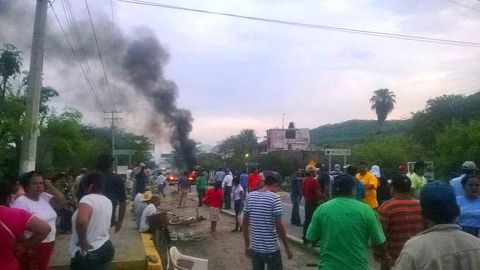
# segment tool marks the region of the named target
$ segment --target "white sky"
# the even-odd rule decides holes
[[[176,82],[179,88],[179,107],[190,109],[195,120],[192,137],[202,143],[212,145],[244,128],[254,128],[259,136],[265,136],[265,129],[282,126],[282,114],[285,113],[285,122],[294,121],[297,127],[315,128],[323,124],[339,122],[351,119],[377,119],[368,102],[374,90],[387,87],[397,95],[397,105],[389,119],[406,119],[411,112],[423,109],[427,100],[436,96],[455,93],[462,94],[471,93],[480,88],[480,48],[461,47],[365,36],[282,25],[144,6],[113,1],[117,26],[128,35],[135,36],[135,29],[140,26],[150,27],[170,53],[170,61],[166,68],[166,77]],[[150,0],[158,3],[259,17],[324,25],[473,42],[480,42],[480,13],[454,4],[446,0],[379,0],[363,1],[329,0],[325,1],[221,0],[194,0],[170,1]],[[76,107],[84,113],[87,121],[103,125],[103,114],[85,107],[77,102],[79,97],[91,99],[78,67],[50,63],[46,54],[44,83],[60,90],[61,97],[55,103],[56,108]],[[141,105],[137,111],[125,113],[120,126],[131,130],[137,127],[140,116],[149,112]],[[88,1],[94,8],[93,17],[110,15],[110,0]],[[79,18],[85,18],[84,0],[72,0]],[[81,82],[73,91],[81,92],[73,95],[67,91],[68,80]],[[462,3],[480,9],[480,1],[458,0]],[[60,0],[56,0],[56,11],[63,15]],[[60,76],[64,69],[78,69],[67,73],[67,78]],[[29,8],[33,9],[32,1],[23,0]],[[50,22],[49,27],[58,28],[56,23]],[[24,31],[31,37],[31,27]],[[98,39],[102,47],[102,35]]]

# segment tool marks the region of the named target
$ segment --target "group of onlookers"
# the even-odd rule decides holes
[[[375,256],[381,263],[381,269],[402,269],[480,269],[480,177],[475,163],[467,160],[462,166],[462,175],[447,183],[427,181],[424,175],[426,166],[425,162],[416,162],[412,173],[398,174],[388,181],[381,175],[379,166],[372,166],[370,170],[364,161],[355,166],[347,166],[344,173],[338,167],[330,173],[330,182],[322,179],[322,170],[308,165],[304,173],[299,171],[291,181],[292,214],[291,223],[295,225],[301,225],[298,207],[302,195],[305,202],[304,243],[320,247],[320,269],[369,269],[368,262],[369,246],[373,247]],[[381,190],[382,196],[378,194],[381,185],[388,187],[388,193]]]
[[[19,180],[21,188],[14,189],[7,181],[0,181],[0,238],[0,269],[48,269],[55,244],[57,210],[63,208],[67,203],[66,194],[58,189],[61,179],[55,177],[57,187],[49,179],[45,179],[40,173],[34,171],[20,175]],[[126,210],[126,193],[124,184],[120,177],[112,172],[113,157],[105,154],[98,157],[96,171],[83,171],[73,184],[72,197],[72,207],[75,211],[71,217],[71,236],[69,249],[71,260],[71,269],[104,269],[114,257],[114,248],[110,240],[109,232],[111,227],[115,227],[115,233],[121,229]],[[118,205],[118,218],[116,215]]]

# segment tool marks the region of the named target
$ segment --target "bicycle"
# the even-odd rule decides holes
[[[173,216],[169,219],[168,220],[168,224],[171,225],[189,225],[195,223],[199,223],[204,220],[206,219],[206,218],[200,215],[198,208],[196,208],[196,216],[179,216],[175,214],[172,212],[167,212],[167,214]]]

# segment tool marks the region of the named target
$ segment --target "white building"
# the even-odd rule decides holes
[[[288,129],[271,129],[267,130],[266,152],[270,152],[280,150],[299,150],[310,150],[310,134],[308,128],[303,128],[299,129],[295,128],[294,124],[295,123],[291,122]]]

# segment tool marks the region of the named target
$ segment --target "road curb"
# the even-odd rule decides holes
[[[303,249],[313,253],[317,255],[319,254],[319,250],[318,248],[314,248],[310,246],[307,246],[303,245],[303,240],[299,238],[289,234],[287,234],[287,238],[289,241],[291,243]],[[235,214],[231,212],[224,209],[221,209],[221,213],[223,213],[223,214],[231,217],[235,217]]]

